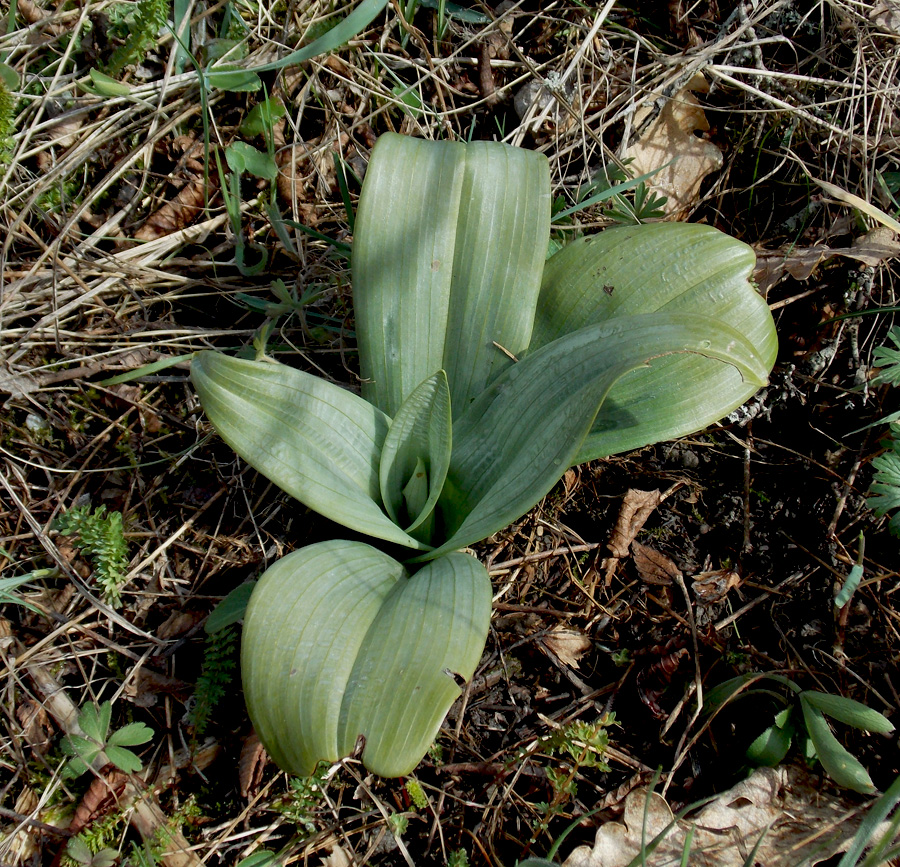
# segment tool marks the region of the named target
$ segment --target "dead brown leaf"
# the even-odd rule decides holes
[[[740,586],[742,578],[735,570],[727,569],[708,571],[699,573],[693,577],[692,588],[698,603],[705,606],[714,604],[724,599],[728,592],[732,589]]]
[[[240,755],[238,768],[239,778],[239,785],[241,796],[248,799],[255,796],[259,790],[263,774],[268,758],[267,754],[255,731],[251,732],[244,741]]]
[[[869,18],[875,26],[896,35],[900,35],[900,2],[897,0],[882,0],[876,4],[869,13]]]
[[[636,542],[632,542],[632,548],[634,564],[642,580],[649,584],[669,586],[676,580],[682,577],[682,573],[674,562],[668,557],[660,552]]]
[[[648,867],[664,867],[681,864],[688,830],[693,826],[694,831],[690,862],[693,867],[743,867],[747,854],[760,841],[753,863],[769,867],[794,867],[799,863],[820,863],[847,849],[864,816],[851,801],[828,794],[800,769],[760,768],[748,778],[722,794],[690,819],[676,820],[668,804],[658,793],[635,788],[626,798],[623,821],[605,823],[597,830],[594,847],[580,846],[572,852],[562,867],[624,867],[641,854],[643,841],[664,833],[664,839],[645,861]],[[879,839],[889,828],[885,821],[873,835],[873,841]]]
[[[54,733],[54,729],[49,716],[42,706],[27,696],[23,696],[15,706],[15,715],[22,727],[22,736],[29,747],[36,756],[43,755],[49,750]]]
[[[834,248],[823,244],[803,248],[792,246],[773,251],[757,249],[757,264],[753,275],[763,296],[787,275],[799,281],[806,281],[818,266],[838,256],[855,260],[872,267],[900,255],[900,243],[893,232],[885,227],[879,226],[853,241],[852,246],[845,248]]]
[[[173,151],[183,153],[182,157],[169,178],[171,184],[179,189],[175,196],[150,215],[134,235],[134,239],[140,241],[156,240],[184,229],[201,215],[208,199],[218,186],[217,174],[213,172],[208,172],[208,178],[204,178],[204,165],[201,159],[204,155],[203,145],[189,136],[179,136],[172,145]]]
[[[723,155],[717,146],[694,133],[709,131],[709,124],[694,92],[706,93],[710,89],[704,77],[698,72],[685,87],[665,102],[656,119],[652,121],[637,141],[626,149],[623,157],[633,160],[629,168],[635,176],[660,169],[647,183],[657,193],[668,197],[663,209],[666,215],[674,219],[684,216],[697,202],[701,185],[706,176],[722,167]],[[634,128],[639,130],[642,123],[656,109],[653,103],[635,113]],[[663,98],[660,94],[654,94],[654,101]]]
[[[99,772],[98,776],[94,777],[88,789],[76,809],[68,829],[72,834],[76,834],[93,822],[101,818],[117,807],[119,799],[124,792],[128,779],[128,775],[109,764]]]
[[[555,654],[561,662],[573,668],[579,668],[578,662],[587,650],[591,649],[592,641],[581,631],[570,627],[556,626],[542,639],[545,646]]]
[[[614,528],[607,546],[614,556],[621,559],[628,556],[630,545],[643,527],[649,517],[661,502],[661,494],[659,490],[646,491],[635,489],[629,489],[626,493]]]

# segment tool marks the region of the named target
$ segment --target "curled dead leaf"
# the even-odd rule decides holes
[[[238,768],[240,796],[248,799],[254,797],[259,790],[263,774],[268,758],[267,754],[255,731],[251,731],[243,743],[240,755]]]
[[[892,258],[900,256],[900,242],[890,229],[879,226],[853,241],[850,247],[830,247],[825,244],[802,248],[793,245],[777,250],[757,249],[757,264],[753,275],[763,296],[787,275],[799,281],[806,281],[818,267],[835,257],[850,258],[872,267]]]
[[[624,558],[628,556],[630,545],[643,527],[649,517],[661,502],[661,494],[659,490],[645,491],[630,488],[626,493],[614,528],[608,543],[609,550],[616,558]]]
[[[592,646],[591,640],[581,631],[570,627],[556,626],[542,639],[545,646],[555,654],[561,662],[573,668],[579,668],[578,662],[581,658]]]
[[[634,176],[660,169],[648,182],[649,187],[668,198],[663,210],[667,216],[678,219],[697,203],[702,182],[710,173],[720,170],[723,164],[722,152],[714,144],[695,134],[708,132],[710,127],[695,92],[707,93],[710,88],[704,77],[698,72],[681,90],[667,100],[659,94],[654,94],[652,104],[636,112],[633,125],[638,131],[657,109],[656,106],[661,99],[665,103],[637,140],[627,148],[623,156],[633,160],[629,167]]]
[[[692,589],[698,603],[705,606],[714,604],[724,599],[728,592],[732,589],[740,586],[742,578],[734,569],[723,569],[711,571],[702,572],[693,576]]]

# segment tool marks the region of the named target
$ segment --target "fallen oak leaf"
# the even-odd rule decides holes
[[[662,209],[669,218],[679,219],[697,203],[702,182],[709,174],[723,168],[723,153],[711,142],[694,134],[708,132],[710,127],[695,92],[707,93],[710,87],[701,73],[697,73],[682,89],[665,102],[658,115],[643,132],[637,141],[626,148],[623,158],[632,160],[629,168],[635,176],[656,172],[647,183],[657,193],[668,198]],[[652,104],[635,113],[634,127],[640,129],[642,124],[655,110]],[[658,94],[653,94],[654,102],[665,98]]]

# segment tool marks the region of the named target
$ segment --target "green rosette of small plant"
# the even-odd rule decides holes
[[[410,552],[402,561],[359,541],[326,541],[293,552],[264,572],[250,598],[242,639],[242,678],[250,715],[265,747],[282,769],[307,776],[320,760],[334,761],[354,751],[363,736],[362,762],[374,773],[390,777],[409,773],[426,753],[463,681],[473,675],[487,637],[491,603],[490,578],[475,556],[461,551],[526,514],[574,464],[703,429],[747,400],[764,383],[777,355],[775,329],[769,310],[748,280],[755,260],[751,248],[707,226],[664,224],[619,228],[575,241],[547,259],[551,202],[548,162],[538,153],[494,143],[429,142],[391,134],[378,139],[361,192],[352,249],[353,296],[363,395],[278,363],[237,359],[213,352],[198,353],[191,374],[207,416],[223,439],[253,467],[315,511],[351,529]]]

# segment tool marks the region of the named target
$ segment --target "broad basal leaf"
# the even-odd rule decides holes
[[[386,133],[378,140],[370,161],[356,219],[352,258],[354,302],[364,396],[392,416],[417,385],[440,368],[447,372],[454,412],[460,413],[485,385],[513,362],[495,343],[517,356],[528,347],[549,229],[550,207],[549,168],[543,155],[496,143],[432,142]]]
[[[277,764],[291,773],[307,776],[320,760],[334,761],[352,752],[360,735],[365,736],[364,765],[375,773],[390,777],[409,773],[424,755],[452,701],[461,693],[452,675],[471,678],[484,646],[490,614],[490,584],[486,571],[473,557],[456,553],[430,564],[410,578],[401,564],[366,544],[333,540],[304,548],[279,561],[261,577],[247,610],[242,647],[242,675],[248,707],[259,737]]]
[[[363,533],[414,548],[427,547],[398,528],[381,509],[378,473],[380,453],[391,421],[384,414],[360,398],[335,385],[283,365],[242,360],[205,350],[194,357],[190,372],[205,411],[218,433],[244,460],[292,496],[328,518]]]
[[[705,225],[665,223],[608,230],[600,234],[576,240],[551,258],[546,265],[530,352],[584,326],[652,312],[694,313],[718,320],[735,330],[754,347],[759,366],[768,374],[777,354],[777,338],[769,308],[748,281],[755,259],[751,248]],[[636,369],[617,382],[574,464],[702,430],[747,400],[760,388],[759,379],[744,378],[735,367],[697,354],[670,356],[645,369]]]
[[[452,441],[450,397],[446,376],[443,371],[438,371],[423,382],[408,396],[392,421],[383,446],[380,465],[380,480],[382,500],[391,518],[410,533],[420,526],[432,512],[441,490],[449,467]]]
[[[551,342],[511,367],[475,400],[453,427],[453,458],[439,506],[449,541],[423,559],[470,544],[503,528],[537,503],[576,460],[581,445],[611,388],[621,376],[650,362],[651,368],[667,360],[661,356],[682,352],[698,354],[734,368],[757,388],[768,372],[752,344],[729,326],[700,315],[662,313],[627,317],[605,324],[588,326]]]

